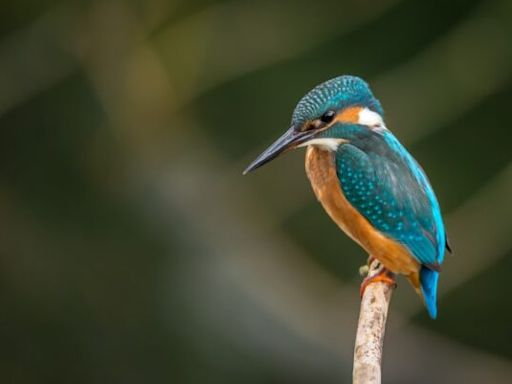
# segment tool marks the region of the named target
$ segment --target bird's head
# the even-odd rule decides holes
[[[367,83],[358,77],[350,76],[341,76],[325,82],[317,86],[309,92],[299,101],[292,115],[291,127],[248,166],[244,174],[257,169],[287,151],[300,147],[310,145],[317,145],[329,150],[336,150],[338,145],[349,140],[343,126],[362,126],[371,129],[384,126],[382,118],[383,113],[380,103],[373,95]]]

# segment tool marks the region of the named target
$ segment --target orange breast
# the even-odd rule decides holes
[[[418,272],[421,265],[413,258],[405,247],[377,231],[364,216],[359,213],[348,201],[343,194],[336,172],[333,153],[314,146],[309,146],[306,153],[306,171],[316,196],[326,211],[342,230],[365,249],[370,255],[378,259],[385,267],[393,272],[403,274],[409,277],[414,286],[418,289]]]

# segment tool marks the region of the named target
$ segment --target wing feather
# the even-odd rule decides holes
[[[407,151],[388,130],[367,137],[363,140],[340,146],[336,154],[336,164],[338,177],[347,200],[382,233],[406,246],[414,257],[421,263],[432,270],[438,270],[443,260],[446,241],[444,228],[437,199],[423,170]]]

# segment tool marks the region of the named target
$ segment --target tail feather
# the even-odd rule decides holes
[[[439,274],[439,272],[430,269],[422,265],[420,272],[420,282],[421,290],[425,305],[431,318],[434,319],[437,317],[437,289]]]

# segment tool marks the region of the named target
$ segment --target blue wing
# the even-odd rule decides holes
[[[443,260],[446,242],[444,226],[442,220],[439,205],[428,180],[422,169],[407,151],[389,131],[385,130],[352,140],[350,144],[341,145],[336,154],[336,162],[337,172],[343,192],[348,201],[382,233],[406,246],[415,258],[429,269],[438,270]]]

